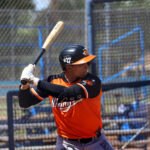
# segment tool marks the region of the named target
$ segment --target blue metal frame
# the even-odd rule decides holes
[[[18,91],[9,91],[7,94],[7,109],[8,123],[8,136],[9,150],[15,150],[15,149],[14,142],[15,144],[14,135],[14,129],[13,114],[13,104],[12,97],[14,96],[18,96]]]
[[[144,63],[144,43],[143,32],[142,27],[138,26],[106,26],[108,27],[105,26],[101,27],[97,27],[100,28],[126,28],[131,29],[132,27],[132,30],[128,32],[123,35],[120,36],[109,43],[105,44],[102,45],[99,49],[99,56],[98,54],[99,60],[99,74],[100,78],[103,82],[107,82],[117,77],[123,73],[127,71],[132,69],[134,67],[140,65],[138,64],[142,64],[142,71],[143,73],[141,77],[142,80],[145,80],[146,78]],[[113,45],[125,38],[133,34],[138,31],[140,32],[140,38],[141,56],[141,60],[136,62],[136,63],[123,70],[122,70],[115,74],[105,79],[103,79],[102,64],[102,60],[101,51],[108,47]],[[94,50],[93,32],[92,25],[92,7],[94,3],[98,2],[99,3],[103,3],[107,1],[99,0],[86,0],[87,23],[88,27],[88,44],[89,52],[92,54],[94,54],[93,50]],[[143,89],[144,96],[146,99],[146,90],[145,88],[141,88]],[[108,0],[110,2],[114,0]],[[96,71],[92,72],[96,74]],[[103,101],[103,96],[102,98],[102,103]]]
[[[146,79],[144,64],[144,45],[143,32],[142,27],[138,26],[112,26],[106,27],[104,26],[99,28],[129,28],[129,29],[133,28],[132,30],[128,32],[123,35],[120,36],[109,43],[105,44],[101,47],[99,49],[99,56],[98,54],[99,60],[99,71],[100,79],[104,82],[105,82],[109,81],[123,73],[131,69],[135,66],[140,65],[138,64],[143,64],[142,71],[143,69],[143,75],[141,77],[143,80]],[[121,71],[117,73],[112,76],[105,79],[103,79],[102,67],[101,52],[103,50],[108,47],[113,45],[125,38],[131,35],[139,30],[140,34],[140,38],[141,52],[141,61],[136,62],[133,66],[129,66],[128,68]],[[104,3],[104,1],[102,0],[86,0],[87,23],[88,29],[88,44],[89,52],[92,54],[94,54],[94,46],[93,37],[92,20],[92,5],[97,2],[100,3]],[[111,2],[111,0],[107,0],[110,2]]]
[[[132,69],[134,67],[140,65],[138,64],[142,64],[143,73],[142,78],[143,80],[146,79],[145,73],[144,62],[144,45],[143,34],[142,29],[141,27],[137,27],[128,32],[123,35],[120,36],[109,43],[104,44],[103,46],[99,48],[98,54],[99,60],[99,72],[100,78],[103,82],[107,82],[112,80],[113,79],[117,77],[123,73],[127,71]],[[101,51],[104,50],[110,46],[114,45],[118,42],[127,37],[135,33],[135,32],[139,31],[140,31],[140,37],[141,53],[141,61],[137,61],[134,65],[132,65],[125,69],[105,79],[103,78],[102,65],[102,60]]]
[[[0,25],[0,28],[23,28],[34,29],[38,29],[39,35],[39,42],[38,44],[34,44],[22,43],[23,44],[17,43],[19,44],[13,43],[14,44],[10,43],[12,44],[8,43],[0,43],[1,48],[2,47],[4,46],[9,47],[13,47],[11,46],[16,47],[26,46],[24,47],[28,46],[37,47],[39,47],[41,52],[42,47],[42,40],[43,42],[42,37],[42,30],[46,28],[48,29],[54,27],[52,26],[26,26],[12,25]],[[41,74],[41,79],[43,79],[44,73],[43,67],[44,65],[43,58],[42,56],[40,60]],[[23,65],[28,65],[26,64],[25,64]],[[16,65],[15,63],[14,65]]]
[[[42,28],[39,28],[39,43],[40,51],[42,51],[43,38],[42,37]],[[41,79],[44,79],[44,68],[43,55],[40,60],[41,72]]]
[[[87,0],[86,5],[87,5],[86,9],[87,7],[86,13],[87,11],[87,19],[88,33],[88,50],[90,54],[93,54],[93,50],[92,52],[93,48],[93,36],[92,21],[91,13],[93,12],[91,12],[92,10],[91,11],[92,0]]]
[[[27,46],[31,47],[35,47],[39,48],[39,51],[43,50],[42,49],[43,37],[42,35],[43,29],[52,29],[53,27],[52,25],[48,26],[36,26],[20,25],[0,25],[0,30],[1,28],[4,29],[2,28],[11,29],[23,28],[28,29],[37,29],[38,31],[38,43],[0,43],[0,47],[27,47]],[[44,64],[43,58],[42,56],[40,60],[41,74],[41,79],[45,78],[44,77],[44,67],[42,66],[47,65],[53,65],[58,66],[59,64],[60,63],[56,64],[58,63],[52,63]],[[21,67],[21,65],[25,66],[29,64],[27,63],[29,62],[20,64],[15,63],[11,64],[7,63],[0,64],[0,66],[15,66],[20,65]],[[75,26],[66,25],[65,28],[68,29],[84,28],[84,26],[74,25]],[[69,45],[66,43],[56,43],[51,45],[54,47],[64,47]]]
[[[91,18],[92,14],[92,8],[93,0],[86,0],[86,7],[87,11],[86,9],[87,15],[86,13],[87,17],[86,16],[87,20],[87,24],[88,38],[88,49],[89,53],[94,55],[95,54],[93,40],[93,35],[92,20],[92,16]],[[96,74],[96,62],[94,61],[92,61],[92,65],[91,72],[94,74]]]

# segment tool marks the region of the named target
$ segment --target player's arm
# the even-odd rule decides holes
[[[86,98],[93,98],[99,95],[101,91],[102,85],[101,86],[101,81],[97,76],[90,74],[88,74],[80,83],[76,83],[80,86],[81,86],[84,91]]]
[[[31,106],[41,102],[42,100],[50,95],[56,97],[63,91],[63,86],[55,85],[48,82],[49,77],[47,80],[48,81],[40,81],[40,79],[34,76],[33,73],[34,69],[34,65],[30,64],[26,67],[25,67],[21,75],[21,80],[23,79],[27,79],[29,82],[25,85],[20,85],[19,90],[19,101],[20,107],[27,108]],[[34,85],[37,88],[30,88],[30,84]],[[52,75],[51,78],[54,78]]]
[[[99,93],[100,95],[101,87],[101,82],[98,77],[94,76],[95,75],[88,74],[82,81],[76,84],[64,89],[64,90],[58,97],[58,102],[66,101],[70,101],[77,100],[83,98],[93,98],[97,96]]]
[[[59,94],[63,92],[66,87],[59,85],[51,83],[47,80],[40,80],[38,83],[37,88],[40,92],[45,93],[48,95],[50,95],[54,97],[58,97]]]
[[[37,82],[37,78],[32,74],[32,78],[30,78],[30,82],[31,80],[32,82],[36,87],[37,88],[30,88],[30,84],[28,83],[25,85],[21,85],[19,89],[19,103],[20,107],[27,108],[34,105],[39,103],[45,98],[51,95],[51,96],[56,97],[58,97],[60,93],[62,93],[66,87],[55,84],[50,83],[50,79],[51,80],[56,77],[54,76],[49,76],[48,79],[44,80],[39,80],[39,78]]]
[[[63,86],[50,83],[49,84],[49,80],[47,81],[43,80],[38,82],[37,88],[40,92],[44,92],[48,95],[50,95],[58,98],[58,102],[66,101],[70,101],[77,100],[83,98],[93,98],[97,96],[100,92],[101,86],[101,82],[98,77],[94,76],[90,74],[88,74],[82,81],[76,84],[69,87],[65,87]],[[52,77],[51,75],[50,79]]]
[[[81,98],[86,97],[86,95],[83,88],[80,86],[76,84],[72,86],[68,87],[63,86],[55,84],[50,83],[51,79],[52,81],[53,79],[52,80],[53,76],[51,76],[46,80],[41,80],[38,82],[37,89],[41,92],[43,92],[47,93],[47,94],[52,96],[58,98],[59,101],[57,102],[61,102],[61,99],[65,98],[66,99],[77,100]]]
[[[31,92],[31,89],[29,88],[22,90],[20,87],[19,92],[19,97],[18,95],[19,99],[19,103],[20,107],[25,108],[27,108],[33,105],[40,103],[41,101],[34,96]]]
[[[45,98],[51,95],[51,96],[58,97],[60,93],[62,93],[63,92],[65,87],[63,86],[58,85],[47,82],[49,81],[43,80],[39,80],[38,85],[37,83],[37,88],[30,88],[29,84],[27,85],[21,85],[19,91],[19,103],[21,107],[26,108],[30,107],[31,106],[39,103]]]

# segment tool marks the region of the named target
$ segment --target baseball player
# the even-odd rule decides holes
[[[31,64],[24,68],[23,73],[22,71],[21,79],[28,79],[29,82],[25,85],[20,85],[19,96],[19,101],[20,107],[27,108],[31,106],[41,102],[44,98],[49,97],[53,111],[56,123],[58,135],[56,145],[56,150],[113,150],[113,148],[108,140],[105,136],[102,130],[101,107],[102,86],[99,78],[92,74],[88,72],[89,63],[97,56],[91,55],[90,56],[84,46],[80,45],[71,45],[62,50],[59,56],[59,59],[63,72],[57,75],[50,75],[46,80],[40,80],[39,78],[35,77],[33,73],[35,66]],[[30,84],[34,84],[31,87]]]

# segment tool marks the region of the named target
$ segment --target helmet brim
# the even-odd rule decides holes
[[[93,60],[96,56],[94,55],[89,55],[71,64],[72,65],[78,65],[87,63]]]

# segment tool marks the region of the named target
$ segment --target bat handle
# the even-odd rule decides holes
[[[39,60],[45,52],[47,50],[43,49],[41,50],[43,51],[41,51],[36,59],[33,64],[36,65],[37,64]],[[27,79],[23,79],[22,81],[21,79],[21,83],[22,85],[26,85],[28,82],[28,80]]]
[[[43,51],[41,51],[36,59],[33,64],[37,65],[35,64],[37,64],[39,60],[45,52],[47,50],[43,49],[41,50]]]

